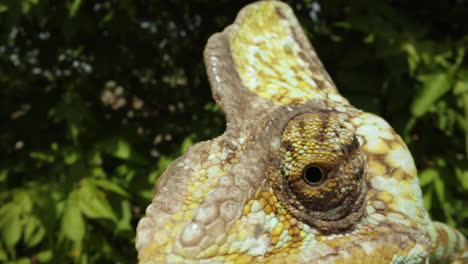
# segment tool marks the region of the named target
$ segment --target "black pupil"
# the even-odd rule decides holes
[[[316,185],[322,182],[324,178],[324,174],[322,170],[318,167],[314,166],[308,166],[303,172],[303,178],[305,179],[306,183],[312,185]]]

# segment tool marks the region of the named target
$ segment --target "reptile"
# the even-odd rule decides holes
[[[156,183],[153,199],[137,228],[136,246],[140,264],[167,263],[431,263],[468,263],[468,247],[465,237],[457,230],[442,223],[431,220],[425,208],[413,158],[400,136],[379,116],[356,109],[338,91],[302,30],[292,10],[287,4],[277,1],[261,1],[246,6],[239,13],[234,23],[209,39],[204,52],[204,59],[213,96],[226,118],[226,131],[219,137],[193,145],[186,153],[172,162]]]

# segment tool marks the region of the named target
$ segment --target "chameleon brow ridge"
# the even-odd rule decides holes
[[[188,151],[171,163],[156,183],[153,198],[137,228],[136,247],[140,264],[171,263],[224,263],[233,264],[256,263],[281,263],[285,264],[306,263],[468,263],[468,246],[465,238],[459,231],[442,223],[431,221],[424,205],[413,158],[404,142],[385,120],[373,114],[356,109],[338,91],[302,30],[291,8],[281,1],[261,1],[246,6],[239,13],[234,23],[210,37],[204,51],[204,60],[214,99],[226,117],[226,131],[219,137],[193,145]],[[322,185],[309,186],[302,182],[300,171],[311,162],[328,174]]]

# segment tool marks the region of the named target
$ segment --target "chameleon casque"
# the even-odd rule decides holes
[[[456,230],[441,223],[431,221],[425,209],[413,159],[406,145],[385,120],[375,115],[358,110],[339,94],[333,82],[322,65],[289,6],[278,1],[261,1],[247,6],[241,10],[233,24],[210,38],[205,48],[204,59],[214,98],[226,116],[227,126],[225,133],[215,139],[196,144],[171,164],[157,182],[154,197],[137,229],[136,247],[141,264],[160,263],[468,263],[468,247],[464,236]]]

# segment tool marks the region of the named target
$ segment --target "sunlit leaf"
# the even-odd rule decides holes
[[[440,178],[436,178],[434,182],[435,192],[439,200],[439,201],[444,202],[445,200],[445,188],[444,183]]]
[[[461,95],[465,93],[468,93],[468,70],[462,70],[458,72],[457,77],[458,75],[458,80],[456,81],[454,86],[453,93],[456,95]]]
[[[461,184],[463,189],[466,190],[468,190],[468,169],[466,169],[456,168],[455,170],[457,179],[458,179]]]
[[[128,159],[130,157],[131,149],[130,144],[128,144],[128,142],[122,140],[118,140],[116,146],[116,148],[113,154],[117,157],[124,159]]]
[[[112,208],[104,195],[92,182],[84,180],[80,189],[79,189],[77,194],[79,206],[82,210],[83,214],[90,218],[102,218],[107,219],[116,220],[116,216],[112,209]]]
[[[463,122],[465,130],[465,153],[468,158],[468,69],[463,69],[459,71],[457,75],[458,79],[454,87],[454,94],[462,97],[462,101],[464,106],[464,118]]]
[[[463,96],[464,105],[465,107],[464,111],[465,117],[465,123],[464,121],[465,127],[465,153],[468,158],[468,93],[465,93]]]
[[[31,158],[36,159],[50,163],[54,161],[55,159],[55,158],[52,154],[44,152],[31,152],[30,155]]]
[[[45,236],[46,233],[44,228],[42,226],[40,221],[33,215],[26,218],[25,221],[24,237],[24,241],[27,247],[33,247],[40,243]]]
[[[85,223],[81,211],[79,199],[78,195],[75,190],[74,192],[70,194],[69,198],[66,202],[62,219],[61,226],[61,234],[66,238],[76,242],[80,244],[85,234]]]
[[[31,259],[24,257],[25,258],[21,258],[13,262],[15,264],[31,264]]]
[[[122,138],[113,138],[103,142],[99,145],[99,149],[100,149],[104,152],[117,158],[123,159],[126,160],[130,159],[134,160],[139,158],[135,156],[137,156],[136,153],[134,158],[132,155],[133,154],[131,146],[128,141]]]
[[[412,103],[411,107],[411,111],[414,116],[419,117],[426,113],[433,105],[438,99],[450,90],[452,77],[449,73],[445,72],[438,72],[436,73],[428,74],[419,76],[418,79],[422,82],[423,86],[422,91],[419,96],[415,97]]]
[[[438,171],[432,168],[428,169],[426,169],[420,172],[419,175],[419,181],[421,186],[423,187],[429,184],[435,180],[439,175]]]
[[[121,210],[122,214],[117,225],[117,228],[120,230],[127,230],[127,231],[132,229],[131,222],[132,213],[131,210],[131,205],[129,201],[125,201],[125,200],[121,202]]]
[[[180,150],[181,153],[185,153],[189,148],[189,147],[193,145],[193,142],[190,136],[188,137],[186,137],[182,143]]]
[[[8,10],[8,6],[4,4],[0,4],[0,13],[6,12]]]
[[[90,181],[97,186],[98,186],[106,190],[119,194],[123,196],[129,197],[130,196],[127,191],[126,191],[121,187],[115,183],[110,181],[111,180],[103,179],[104,180],[98,179],[91,179]]]
[[[52,260],[53,256],[53,254],[52,250],[47,250],[40,252],[38,255],[38,260],[42,263],[46,263]]]
[[[139,196],[140,196],[144,199],[149,200],[153,197],[153,193],[154,193],[152,189],[148,189],[150,190],[143,190],[139,192]]]
[[[161,156],[158,161],[156,166],[157,170],[149,175],[150,179],[154,179],[156,175],[158,178],[162,173],[173,160],[173,158],[168,156]]]
[[[437,178],[434,182],[434,187],[435,193],[441,205],[442,210],[444,214],[447,219],[448,223],[453,224],[453,219],[450,212],[451,207],[446,203],[445,184],[440,178]]]
[[[0,227],[2,238],[7,247],[14,247],[19,240],[21,236],[21,224],[19,212],[18,208],[12,203],[3,206],[0,210],[0,217],[1,215],[0,223]]]
[[[408,58],[407,58],[409,69],[411,73],[414,73],[420,61],[420,58],[416,50],[416,49],[412,43],[406,43],[402,45],[402,49],[406,51],[408,55]]]
[[[80,155],[79,150],[76,148],[67,147],[63,149],[63,154],[65,163],[70,165],[73,164],[79,159]]]
[[[75,16],[79,9],[82,3],[82,0],[74,0],[70,6],[69,11],[69,13],[71,17]]]
[[[424,193],[423,197],[425,208],[428,210],[430,210],[432,206],[433,196],[433,188],[431,188],[432,186],[429,187]]]

